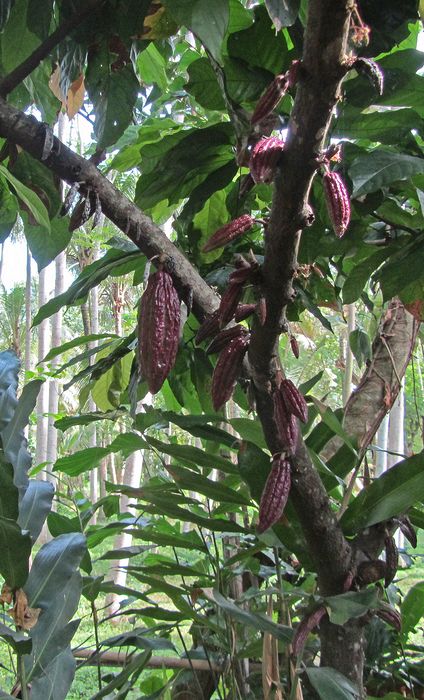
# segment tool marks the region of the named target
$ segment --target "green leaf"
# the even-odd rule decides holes
[[[85,345],[94,341],[105,339],[115,339],[119,337],[115,334],[107,333],[101,333],[99,334],[92,334],[85,336],[79,336],[73,339],[51,349],[43,359],[43,362],[47,362],[75,347],[79,347],[81,345]]]
[[[29,568],[29,558],[31,553],[32,543],[29,534],[23,534],[16,522],[0,517],[0,572],[8,586],[14,590],[23,587],[28,576]]]
[[[57,255],[65,249],[72,238],[72,234],[69,230],[68,225],[68,219],[56,217],[51,222],[51,229],[46,236],[46,229],[42,226],[35,226],[28,223],[25,228],[25,234],[31,253],[37,264],[39,271],[44,268],[57,257]]]
[[[313,402],[319,413],[323,422],[331,429],[334,434],[339,436],[348,447],[356,454],[356,451],[351,439],[347,434],[335,413],[326,405],[315,397],[311,397]]]
[[[78,566],[86,550],[86,539],[81,533],[72,533],[59,536],[41,547],[35,558],[24,590],[27,596],[30,607],[40,607],[46,611],[58,591],[62,590]]]
[[[409,245],[406,246],[398,253],[390,258],[374,276],[374,279],[379,281],[383,292],[383,299],[386,301],[394,296],[399,295],[403,290],[407,290],[413,282],[417,282],[419,287],[422,285],[422,272],[424,261],[423,238],[420,236]]]
[[[258,447],[267,449],[265,438],[263,432],[262,427],[259,421],[246,418],[233,418],[228,421],[241,437],[242,439],[253,443]]]
[[[291,628],[275,623],[269,618],[263,615],[249,612],[235,604],[233,601],[225,597],[217,589],[203,589],[204,596],[211,602],[216,604],[222,610],[237,621],[248,627],[253,627],[254,630],[271,634],[275,638],[287,643],[291,641],[294,632]]]
[[[343,301],[346,305],[352,303],[359,299],[372,274],[393,252],[391,247],[378,250],[370,255],[364,260],[352,268],[347,277],[342,288]]]
[[[15,0],[3,0],[0,4],[0,31],[2,31],[7,22],[9,18],[10,12],[14,4]]]
[[[410,588],[402,602],[401,608],[402,620],[402,635],[404,642],[409,634],[414,631],[416,626],[424,615],[424,582],[420,581]]]
[[[277,31],[280,31],[283,27],[290,26],[294,23],[299,12],[300,4],[300,0],[265,0],[265,5],[272,21]]]
[[[4,242],[11,232],[16,222],[18,208],[16,198],[11,192],[9,187],[4,177],[0,175],[0,244]]]
[[[14,473],[13,466],[1,459],[1,451],[0,453],[0,516],[7,519],[13,520],[17,520],[18,514],[18,505],[19,493],[17,488],[14,484]]]
[[[50,511],[54,493],[54,486],[49,482],[30,479],[28,487],[19,505],[19,514],[18,523],[23,530],[28,530],[34,543],[36,541],[41,531],[46,518]]]
[[[111,275],[121,275],[136,269],[140,264],[145,262],[145,256],[139,252],[125,253],[119,250],[114,249],[110,249],[102,258],[85,267],[79,276],[72,284],[67,291],[55,297],[40,308],[33,320],[33,326],[38,325],[42,321],[54,314],[64,306],[83,303],[92,288]]]
[[[219,61],[221,57],[221,48],[227,29],[229,21],[229,4],[228,0],[216,0],[212,3],[207,0],[164,0],[164,4],[168,7],[170,12],[177,22],[184,25],[193,32],[210,52],[215,59]]]
[[[346,533],[353,534],[364,528],[383,521],[405,512],[413,505],[424,499],[424,481],[422,477],[424,462],[424,452],[420,453],[400,462],[374,480],[370,486],[362,491],[351,503],[341,519],[342,525]]]
[[[305,670],[310,682],[315,689],[322,700],[356,700],[360,697],[359,692],[355,684],[340,673],[332,668],[324,667],[319,668],[307,667]]]
[[[115,64],[115,55],[110,53],[105,43],[103,43],[88,54],[88,64],[86,74],[86,84],[88,95],[95,109],[96,117],[94,128],[94,132],[97,139],[97,148],[101,149],[115,144],[131,122],[139,88],[139,83],[131,63],[113,69],[111,64]]]
[[[166,62],[164,58],[158,50],[152,41],[139,55],[137,59],[137,69],[144,83],[156,83],[163,92],[167,89],[168,83],[166,73]]]
[[[360,329],[356,329],[349,334],[349,343],[350,347],[359,367],[362,367],[363,363],[366,362],[372,358],[372,352],[371,343],[369,335]]]
[[[214,481],[192,471],[175,465],[171,465],[168,470],[179,487],[202,494],[218,502],[224,501],[225,502],[249,505],[251,501],[246,496],[225,485],[223,482]]]
[[[248,484],[252,497],[259,503],[264,486],[271,468],[271,464],[270,457],[254,443],[244,440],[240,447],[238,455],[238,465],[241,477]]]
[[[25,654],[29,654],[31,652],[32,642],[30,638],[26,635],[22,633],[9,628],[1,622],[0,625],[0,636],[16,653],[21,655]],[[0,693],[0,699],[2,697]]]
[[[379,607],[379,594],[377,588],[371,588],[356,592],[349,592],[334,596],[324,598],[324,604],[330,608],[329,616],[332,623],[338,625],[344,625],[349,619],[359,617],[372,609]]]
[[[44,675],[33,679],[31,686],[31,700],[65,700],[74,678],[76,665],[71,649],[68,648],[56,656],[44,671]]]
[[[104,457],[108,455],[111,451],[107,448],[97,447],[91,447],[58,459],[55,463],[53,471],[59,471],[69,475],[70,476],[77,476],[82,473],[96,467]]]
[[[188,462],[200,467],[204,467],[220,469],[225,473],[236,473],[236,468],[231,461],[218,455],[212,455],[196,447],[188,445],[181,445],[173,443],[165,443],[152,437],[148,437],[147,441],[151,446],[156,448],[160,452],[164,453],[184,462]]]
[[[49,216],[46,208],[42,201],[34,191],[27,187],[14,177],[4,166],[0,164],[0,173],[8,180],[15,190],[19,198],[28,208],[36,221],[42,228],[46,232],[50,235],[51,232]]]
[[[352,197],[358,197],[387,187],[396,181],[407,180],[414,175],[424,173],[424,161],[422,158],[381,150],[374,150],[373,152],[358,156],[351,165],[348,172],[353,184],[353,188]]]
[[[231,35],[227,41],[229,57],[241,59],[251,66],[258,67],[269,71],[268,83],[272,80],[275,75],[283,72],[289,66],[289,50],[284,33],[275,31],[266,8],[262,6],[257,6],[254,11],[255,22],[252,26],[244,30]]]
[[[31,380],[24,388],[16,406],[14,414],[8,424],[3,430],[1,434],[4,452],[7,459],[16,467],[19,459],[19,455],[24,437],[24,429],[28,424],[30,415],[34,409],[40,388],[44,380]]]

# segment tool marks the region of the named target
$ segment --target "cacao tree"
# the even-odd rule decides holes
[[[29,248],[41,270],[63,250],[79,227],[97,226],[103,214],[122,234],[111,239],[104,255],[84,268],[68,290],[43,305],[33,321],[38,325],[65,306],[80,305],[101,281],[131,273],[142,297],[137,328],[122,338],[94,333],[51,350],[48,360],[81,346],[80,368],[67,384],[85,383],[86,400],[92,401],[101,381],[106,397],[101,409],[63,418],[56,426],[63,430],[120,418],[126,429],[106,446],[95,445],[57,459],[54,471],[73,477],[94,469],[110,454],[154,453],[162,469],[139,488],[107,484],[108,495],[73,518],[51,513],[48,523],[52,534],[86,531],[89,548],[124,530],[152,546],[172,547],[176,559],[130,564],[146,544],[109,552],[109,559],[131,560],[126,569],[147,591],[118,586],[92,573],[92,563],[85,560],[86,584],[83,590],[95,616],[97,595],[112,593],[144,602],[134,614],[151,625],[108,639],[104,646],[142,649],[117,677],[99,677],[99,696],[125,697],[156,649],[175,649],[170,629],[178,631],[189,666],[173,685],[173,697],[259,697],[288,691],[290,697],[366,697],[365,638],[377,618],[399,630],[402,622],[389,589],[399,566],[393,536],[399,526],[413,546],[423,522],[423,453],[407,457],[370,483],[366,454],[380,425],[396,399],[414,347],[423,313],[423,258],[422,55],[416,48],[420,27],[417,2],[379,6],[369,0],[319,0],[281,2],[100,0],[80,2],[18,0],[2,3],[0,44],[1,242],[8,236],[18,216],[23,220]],[[317,391],[321,374],[298,387],[287,370],[302,350],[298,335],[308,313],[331,334],[333,316],[355,302],[377,319],[373,341],[359,328],[349,334],[352,351],[363,371],[344,407],[334,410]],[[79,110],[91,127],[93,143],[85,157],[61,143],[51,130],[61,109],[71,117]],[[137,499],[139,512],[87,530],[96,508],[115,516],[118,493]],[[261,586],[271,565],[280,609],[274,614]],[[249,679],[244,661],[256,663],[266,661],[262,691]],[[112,173],[137,173],[135,193],[124,194]],[[150,593],[166,593],[176,610],[152,605]],[[5,582],[15,598],[26,577],[13,581],[4,569]],[[21,687],[30,699],[45,691],[25,685],[25,646]],[[299,595],[291,586],[303,576],[311,576],[312,585]],[[183,621],[191,623],[192,654],[180,630]],[[158,396],[156,404],[136,412],[148,391]],[[231,658],[231,673],[223,682],[222,649]],[[199,560],[180,562],[179,549],[194,551]],[[196,529],[182,535],[176,526],[186,518]],[[58,700],[69,692],[65,684],[48,691]],[[49,614],[40,603],[39,635]],[[161,432],[171,424],[179,431],[175,438]],[[70,188],[62,205],[59,181]],[[232,417],[232,400],[243,413]]]

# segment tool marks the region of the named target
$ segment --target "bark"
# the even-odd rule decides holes
[[[48,392],[46,383],[44,382],[41,387],[38,395],[36,407],[37,420],[36,433],[36,440],[35,463],[37,465],[47,461],[47,416],[45,415],[48,409]],[[44,358],[47,352],[48,346],[48,337],[49,321],[46,319],[38,325],[38,362],[40,363]],[[47,302],[46,277],[46,267],[40,271],[39,276],[38,304],[39,308]],[[40,478],[45,478],[45,474],[40,471]]]

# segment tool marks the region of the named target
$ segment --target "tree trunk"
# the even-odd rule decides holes
[[[27,244],[26,265],[25,299],[25,354],[24,363],[25,371],[28,372],[31,368],[31,325],[32,321],[31,300],[32,273],[31,266],[32,259],[30,250]]]
[[[48,423],[46,413],[48,409],[48,392],[46,383],[44,382],[41,387],[38,396],[36,407],[37,420],[36,433],[36,439],[35,462],[36,466],[47,461],[47,427]],[[40,363],[44,358],[47,352],[48,344],[48,335],[49,323],[46,318],[38,325],[38,362]],[[39,308],[47,302],[46,277],[46,268],[43,268],[39,274],[38,304]],[[40,471],[40,478],[45,478],[45,473]]]
[[[343,406],[345,406],[351,393],[352,389],[353,363],[353,354],[349,343],[350,334],[355,330],[356,318],[356,309],[354,304],[349,304],[347,307],[347,332],[345,356],[345,371],[343,383],[342,400]]]
[[[58,412],[59,396],[59,380],[53,377],[49,382],[48,387],[49,392],[48,409],[48,426],[46,456],[49,466],[48,480],[56,484],[56,477],[52,474],[51,470],[57,458],[57,441],[58,435],[57,430],[54,425],[55,417]],[[66,258],[66,254],[64,251],[59,254],[55,260],[55,297],[61,294],[65,288]],[[51,317],[51,349],[60,346],[62,342],[62,309]],[[54,358],[51,362],[52,369],[58,368],[59,363],[59,358]]]

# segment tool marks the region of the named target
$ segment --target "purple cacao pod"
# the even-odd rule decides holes
[[[274,173],[284,148],[284,141],[276,137],[263,138],[255,144],[252,151],[249,165],[252,178],[257,184],[261,182],[270,183],[274,177]]]
[[[279,437],[283,446],[289,454],[293,454],[295,452],[298,436],[299,429],[296,417],[292,414],[288,412],[286,406],[282,392],[278,389],[273,392],[274,415]]]
[[[304,423],[306,423],[308,418],[308,407],[304,397],[291,380],[287,379],[283,379],[279,389],[283,396],[288,412],[294,415]]]
[[[240,335],[230,341],[220,354],[212,376],[212,386],[211,390],[213,407],[215,411],[220,410],[225,403],[231,398],[239,375],[241,371],[244,356],[248,348],[249,340],[249,335]]]
[[[326,171],[323,176],[324,193],[327,206],[327,210],[335,233],[339,238],[343,237],[350,222],[350,202],[349,195],[344,182],[337,172]]]
[[[279,454],[273,461],[271,470],[269,474],[261,497],[259,509],[259,521],[257,527],[258,533],[261,533],[273,526],[281,517],[288,499],[291,483],[291,466],[289,460]]]

